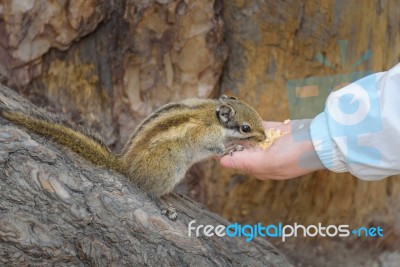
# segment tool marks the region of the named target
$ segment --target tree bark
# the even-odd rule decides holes
[[[68,150],[60,148],[42,137],[27,132],[0,117],[0,263],[7,266],[25,266],[39,264],[50,264],[60,266],[205,266],[290,266],[284,257],[266,239],[257,238],[248,244],[243,238],[215,237],[188,237],[188,223],[192,220],[196,220],[196,224],[227,225],[227,221],[208,211],[203,206],[181,195],[174,194],[169,197],[178,211],[178,220],[174,222],[169,220],[161,214],[154,202],[119,174],[92,166]],[[8,103],[21,110],[36,108],[28,102],[22,99],[15,93],[0,85],[0,100]]]

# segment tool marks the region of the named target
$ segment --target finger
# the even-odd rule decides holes
[[[242,152],[237,152],[232,155],[232,156],[228,155],[221,158],[220,160],[220,164],[224,167],[231,168],[248,173],[254,173],[255,169],[256,169],[254,163],[255,162],[257,162],[253,159],[259,155],[254,155],[255,153],[247,151],[240,151]]]
[[[224,167],[234,169],[240,171],[247,172],[251,173],[251,168],[247,162],[237,158],[238,157],[234,157],[226,156],[222,158],[221,157],[220,164]]]
[[[263,121],[263,125],[264,129],[270,129],[272,128],[279,129],[286,132],[290,132],[291,128],[291,124],[290,123],[286,124],[282,123],[284,122],[267,121]]]

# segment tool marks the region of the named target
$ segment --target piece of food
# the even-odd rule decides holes
[[[259,145],[262,149],[266,149],[267,148],[278,139],[287,133],[288,132],[283,132],[282,130],[274,128],[271,128],[265,131],[267,139],[259,144]]]

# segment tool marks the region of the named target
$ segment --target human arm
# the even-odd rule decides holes
[[[400,100],[400,63],[386,72],[376,73],[359,80],[341,89],[330,94],[326,102],[325,110],[314,119],[311,125],[311,136],[318,155],[325,167],[335,172],[350,172],[357,177],[366,180],[376,180],[400,173],[400,110],[399,106]]]

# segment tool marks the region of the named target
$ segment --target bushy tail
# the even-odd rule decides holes
[[[89,130],[80,126],[76,126],[71,124],[65,119],[60,116],[46,112],[37,108],[32,104],[24,100],[23,106],[18,110],[15,109],[18,105],[19,101],[14,99],[15,105],[11,104],[14,100],[7,98],[9,94],[16,94],[9,89],[0,85],[0,116],[16,124],[24,127],[33,132],[50,139],[64,147],[68,148],[82,157],[88,160],[97,166],[103,166],[120,172],[122,171],[118,157],[110,151],[101,139],[96,134]]]

